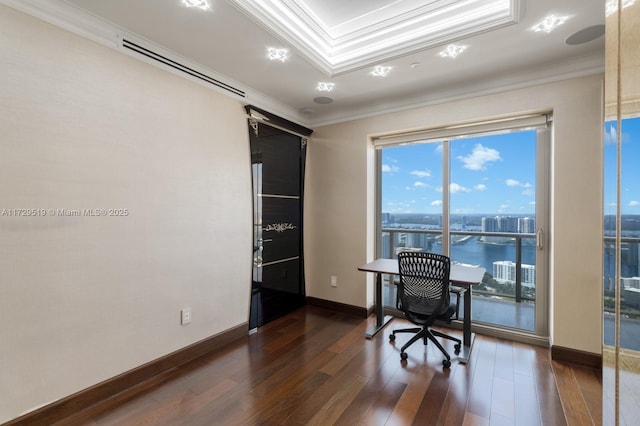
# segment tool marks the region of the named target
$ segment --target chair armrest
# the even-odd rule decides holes
[[[457,295],[461,295],[465,293],[466,293],[467,289],[468,288],[455,286],[454,285],[450,285],[450,293],[453,293]]]

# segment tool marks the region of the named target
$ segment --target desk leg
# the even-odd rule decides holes
[[[471,325],[472,311],[471,307],[472,297],[472,286],[469,285],[464,296],[464,307],[463,330],[463,346],[459,355],[458,356],[458,360],[462,363],[468,363],[474,340],[475,334],[471,332]]]
[[[382,292],[382,273],[376,273],[375,299],[374,301],[375,305],[376,323],[375,327],[366,331],[365,336],[366,338],[370,339],[384,327],[393,317],[390,315],[384,316],[384,310]]]

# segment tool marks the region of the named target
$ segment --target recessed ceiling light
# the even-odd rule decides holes
[[[271,60],[279,60],[284,63],[287,58],[288,54],[288,50],[285,48],[281,48],[281,49],[269,47],[267,50],[268,54],[268,58]]]
[[[455,58],[465,50],[466,50],[468,46],[464,45],[449,44],[446,48],[439,52],[439,56],[443,57],[444,58]]]
[[[334,83],[320,82],[319,82],[317,86],[316,90],[323,92],[330,92],[334,90],[335,84]]]
[[[546,33],[550,33],[559,26],[563,24],[568,20],[569,16],[563,16],[549,15],[540,22],[531,28],[533,31],[538,32],[542,31]]]
[[[609,0],[606,4],[606,15],[607,17],[616,12],[618,8],[618,0]],[[627,7],[631,6],[635,4],[635,0],[623,0],[622,5],[623,9]]]
[[[384,77],[388,75],[392,69],[392,67],[390,66],[379,66],[379,65],[374,67],[374,68],[370,73],[370,75],[377,77]]]
[[[207,2],[206,0],[182,0],[182,2],[185,6],[190,8],[193,7],[199,8],[203,10],[206,10],[210,8],[210,6]]]

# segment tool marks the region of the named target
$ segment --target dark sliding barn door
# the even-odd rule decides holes
[[[304,169],[307,139],[249,118],[249,129],[252,161],[253,193],[253,271],[249,329],[253,329],[304,305],[305,301],[305,293],[303,259],[302,222]]]

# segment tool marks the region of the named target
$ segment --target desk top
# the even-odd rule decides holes
[[[465,265],[454,264],[452,262],[450,272],[450,281],[452,284],[467,285],[476,285],[481,283],[485,272],[485,268]],[[395,275],[399,275],[398,267],[398,263],[397,259],[386,259],[380,258],[359,267],[358,270],[362,271]]]

